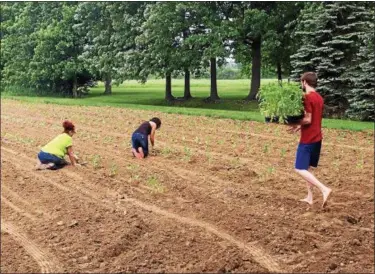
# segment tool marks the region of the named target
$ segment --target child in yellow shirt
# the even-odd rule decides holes
[[[63,122],[64,132],[56,137],[46,145],[42,148],[38,155],[38,161],[37,170],[48,169],[56,170],[63,167],[68,164],[64,157],[68,153],[72,166],[78,166],[79,164],[77,163],[78,157],[74,154],[72,146],[72,137],[75,133],[75,127],[73,123],[67,120]]]

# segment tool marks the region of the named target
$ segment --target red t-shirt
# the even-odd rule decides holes
[[[318,142],[322,140],[322,135],[321,128],[323,111],[324,103],[322,96],[316,92],[311,92],[306,94],[304,100],[304,109],[306,113],[311,113],[312,117],[311,124],[301,126],[301,134],[300,143],[307,144]]]

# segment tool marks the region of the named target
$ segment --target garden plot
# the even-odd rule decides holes
[[[293,171],[294,156],[299,136],[286,134],[286,126],[201,117],[195,117],[104,107],[72,107],[47,104],[29,104],[4,99],[2,103],[1,129],[2,191],[2,221],[7,229],[2,230],[2,272],[43,271],[90,272],[126,271],[211,272],[221,271],[244,272],[296,272],[368,272],[373,271],[374,183],[373,132],[355,132],[324,129],[323,151],[320,168],[314,173],[334,190],[326,209],[320,209],[321,197],[315,192],[315,205],[311,208],[297,201],[305,195],[304,183]],[[83,160],[88,162],[87,166],[75,169],[69,167],[58,171],[34,171],[36,156],[42,146],[62,130],[60,124],[65,117],[73,120],[77,128],[74,143],[75,149]],[[162,119],[161,129],[156,134],[156,149],[149,158],[139,161],[132,158],[130,151],[130,136],[139,123],[156,115]]]

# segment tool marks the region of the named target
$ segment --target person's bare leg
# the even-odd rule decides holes
[[[46,168],[49,169],[51,169],[55,167],[55,164],[53,163],[48,163],[47,165],[46,163]]]
[[[140,159],[141,156],[140,155],[137,151],[136,149],[132,148],[132,152],[134,156],[138,159]]]
[[[299,200],[302,202],[306,202],[311,205],[313,204],[313,200],[312,189],[313,185],[311,183],[307,182],[306,183],[307,188],[308,192],[308,193],[306,197],[307,198],[301,199]]]
[[[140,147],[138,149],[140,157],[139,159],[143,159],[144,158],[144,154],[143,149],[144,148]]]
[[[42,169],[43,165],[40,161],[38,157],[37,159],[37,163],[35,167],[36,170],[38,170]]]
[[[42,164],[39,160],[39,163],[36,168],[36,170],[41,170],[50,169],[54,167],[55,165],[54,163]]]
[[[322,206],[323,208],[326,204],[328,197],[332,191],[332,190],[319,181],[314,175],[307,170],[304,170],[296,169],[296,172],[303,177],[306,181],[319,188],[323,195],[323,202]]]
[[[324,208],[326,206],[328,197],[331,193],[332,191],[333,190],[329,188],[328,187],[326,191],[323,191],[323,199],[322,208]]]

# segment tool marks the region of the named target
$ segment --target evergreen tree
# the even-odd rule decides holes
[[[296,53],[291,56],[293,69],[292,74],[292,78],[298,80],[301,74],[306,71],[314,71],[318,73],[319,84],[318,88],[320,93],[324,96],[325,102],[328,106],[332,107],[336,115],[342,116],[349,107],[349,91],[351,87],[349,79],[343,76],[352,65],[359,48],[360,36],[365,32],[366,18],[364,18],[367,3],[361,2],[335,2],[333,3],[314,3],[308,4],[299,17],[297,29],[295,33],[300,46]]]
[[[347,94],[350,105],[347,114],[350,118],[365,120],[375,120],[375,114],[375,54],[374,55],[375,46],[374,24],[375,18],[374,5],[372,8],[368,8],[364,7],[356,12],[353,17],[362,18],[361,22],[363,27],[363,31],[359,33],[360,40],[359,51],[352,65],[349,69],[348,73],[344,73],[342,79],[349,82],[349,90]]]

